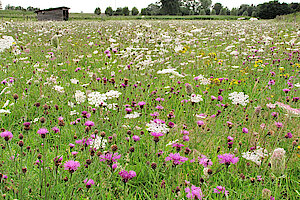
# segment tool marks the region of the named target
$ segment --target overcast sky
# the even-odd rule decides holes
[[[110,6],[114,9],[117,7],[123,7],[128,6],[130,9],[135,6],[139,9],[146,7],[151,3],[157,2],[157,0],[1,0],[3,9],[8,4],[15,6],[21,6],[26,8],[29,6],[37,7],[43,9],[53,7],[66,6],[71,8],[69,12],[80,12],[82,11],[86,13],[93,13],[96,7],[100,7],[103,13],[106,7]],[[242,4],[252,4],[256,5],[270,0],[211,0],[215,3],[218,2],[225,6],[229,7],[230,9],[234,7],[238,7]],[[280,0],[280,2],[284,2],[288,3],[295,2],[300,2],[300,0]]]

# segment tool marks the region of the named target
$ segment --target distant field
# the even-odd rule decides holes
[[[195,16],[114,16],[96,15],[92,13],[70,13],[70,20],[140,20],[142,19],[151,20],[155,19],[160,20],[236,20],[242,16],[209,16],[205,15],[203,16],[199,15]],[[9,19],[28,20],[36,20],[36,14],[33,12],[2,10],[0,12],[0,19]],[[249,16],[244,18],[249,19]]]
[[[288,15],[278,16],[277,15],[276,20],[280,21],[293,22],[294,22],[296,18],[296,22],[300,22],[300,12],[291,14]]]

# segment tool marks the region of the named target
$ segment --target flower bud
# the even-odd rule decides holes
[[[275,149],[271,157],[271,169],[274,175],[279,176],[280,176],[284,173],[285,167],[285,153],[286,153],[284,149],[282,148],[278,148],[276,149]]]

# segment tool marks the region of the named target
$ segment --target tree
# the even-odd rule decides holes
[[[220,12],[220,15],[227,15],[227,8],[225,8],[223,7]]]
[[[204,9],[201,9],[200,11],[200,15],[206,15],[206,13]]]
[[[263,19],[274,19],[277,15],[281,15],[290,14],[292,11],[288,4],[286,3],[281,3],[277,1],[271,1],[266,3],[260,4],[258,6],[257,13],[258,17],[262,18]]]
[[[118,16],[123,15],[123,9],[120,7],[119,7],[116,9],[117,10],[113,12],[113,15]]]
[[[238,14],[239,16],[243,15],[244,12],[248,10],[249,6],[248,4],[241,4],[239,10],[238,9]]]
[[[143,8],[141,11],[141,14],[144,15],[160,15],[161,13],[161,9],[160,5],[156,4],[158,3],[153,4],[155,3],[150,3],[152,4],[149,4],[147,8]]]
[[[213,8],[216,12],[216,15],[219,15],[221,10],[223,7],[221,3],[215,3],[213,7]]]
[[[94,14],[99,15],[101,14],[101,9],[98,7],[97,7],[94,12]]]
[[[161,0],[161,5],[162,3],[161,9],[161,13],[167,15],[175,15],[179,14],[180,8],[180,4],[179,0]]]
[[[129,16],[130,11],[129,11],[128,7],[124,7],[122,10],[122,14],[125,16]]]
[[[211,15],[216,15],[216,10],[214,9],[211,10]]]
[[[113,11],[112,7],[107,7],[105,11],[105,14],[109,16],[112,16],[113,15]]]
[[[230,15],[235,16],[239,15],[238,14],[238,12],[237,8],[232,8],[232,11],[231,9]]]
[[[294,12],[292,13],[296,12],[300,12],[300,3],[293,3],[289,4],[289,6],[291,10],[291,12]]]
[[[181,10],[186,10],[184,11],[190,14],[198,14],[198,12],[201,8],[201,1],[199,0],[181,0]]]
[[[147,8],[142,8],[141,11],[141,15],[148,15]]]
[[[243,16],[248,16],[248,12],[246,11],[244,11],[242,15]]]
[[[132,15],[135,16],[139,14],[139,10],[135,7],[133,7],[132,10]]]
[[[201,4],[201,7],[206,10],[210,8],[212,4],[212,0],[200,0]]]

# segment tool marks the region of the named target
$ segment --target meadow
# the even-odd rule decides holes
[[[2,199],[197,199],[300,199],[299,97],[300,35],[299,24],[277,21],[229,21],[139,20],[117,21],[21,22],[3,20],[0,25],[0,152],[0,191]]]

